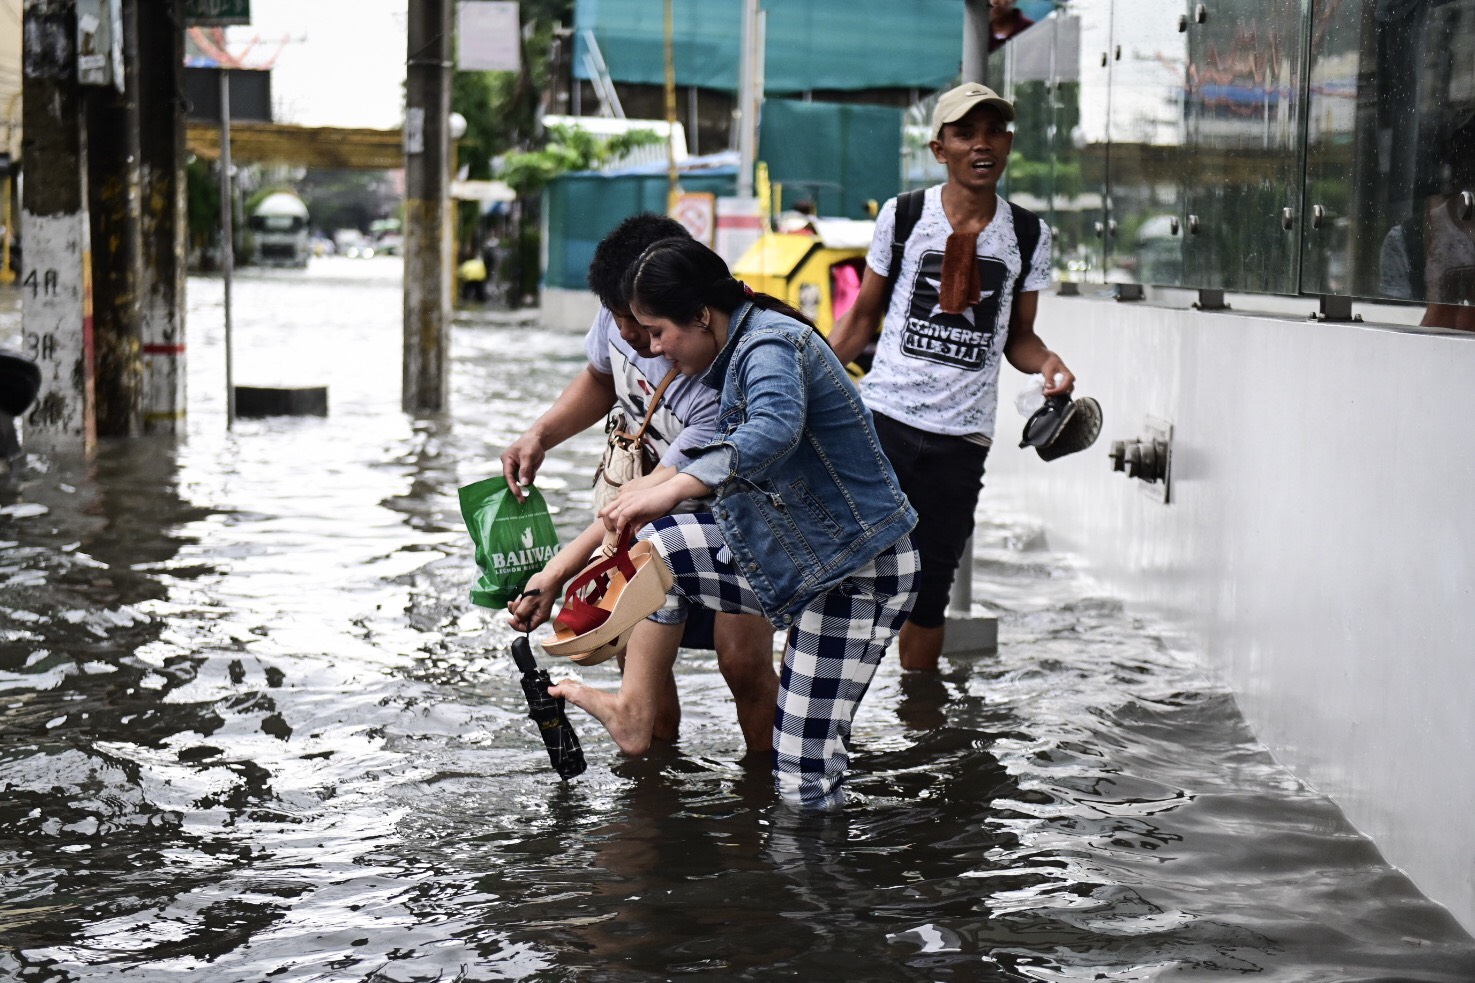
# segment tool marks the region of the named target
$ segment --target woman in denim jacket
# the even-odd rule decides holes
[[[652,348],[721,394],[717,437],[667,480],[624,492],[600,513],[608,528],[643,527],[675,577],[664,607],[638,628],[631,639],[622,688],[613,695],[568,680],[549,689],[600,718],[623,751],[639,755],[649,746],[656,690],[670,663],[651,655],[660,632],[679,633],[690,604],[731,612],[759,612],[787,633],[774,731],[773,765],[784,800],[815,809],[839,806],[852,719],[886,648],[910,609],[919,562],[909,534],[917,519],[878,443],[871,418],[843,366],[804,316],[767,295],[755,295],[732,276],[720,257],[696,241],[672,239],[653,244],[631,270],[632,311],[651,334]],[[669,515],[676,502],[716,492],[711,513]]]

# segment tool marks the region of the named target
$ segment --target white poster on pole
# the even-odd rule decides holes
[[[520,71],[521,32],[518,3],[513,0],[462,0],[458,4],[458,68],[463,71]]]

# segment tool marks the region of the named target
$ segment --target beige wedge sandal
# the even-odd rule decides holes
[[[669,568],[648,540],[631,545],[632,532],[627,532],[610,553],[591,562],[568,585],[563,606],[554,621],[555,636],[540,643],[548,654],[567,658],[579,665],[590,666],[600,664],[624,651],[636,626],[663,605],[673,581]]]

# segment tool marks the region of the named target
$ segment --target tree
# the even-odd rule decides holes
[[[577,127],[560,124],[546,130],[544,146],[538,150],[515,152],[506,155],[500,169],[500,177],[522,197],[536,197],[558,175],[569,172],[596,169],[640,147],[663,143],[663,138],[653,130],[640,129],[610,137],[602,137]]]
[[[220,184],[209,162],[193,156],[186,164],[186,219],[190,254],[203,257],[220,228]]]

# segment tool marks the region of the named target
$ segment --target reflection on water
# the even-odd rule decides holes
[[[0,977],[19,980],[380,981],[543,979],[1153,980],[1194,979],[1453,981],[1475,979],[1475,946],[1319,797],[1282,772],[1246,730],[1230,695],[1207,681],[1195,654],[1082,579],[1026,517],[994,517],[980,528],[976,594],[1000,610],[1003,644],[997,657],[947,663],[938,677],[902,675],[888,659],[856,723],[852,803],[842,816],[817,819],[785,812],[770,799],[769,776],[738,763],[743,744],[712,655],[690,652],[678,666],[685,710],[682,743],[641,761],[623,759],[589,717],[575,717],[592,767],[574,783],[559,784],[525,715],[503,623],[465,600],[474,572],[454,490],[492,471],[496,454],[582,365],[581,339],[512,315],[463,312],[454,335],[454,411],[448,419],[410,420],[399,412],[400,286],[396,261],[330,260],[301,273],[244,274],[233,297],[238,382],[327,384],[330,417],[246,421],[224,430],[219,280],[190,280],[190,431],[185,439],[105,442],[94,462],[34,460],[0,491]],[[582,522],[598,440],[589,434],[552,456],[542,482],[565,535]],[[583,674],[612,687],[610,667]]]

